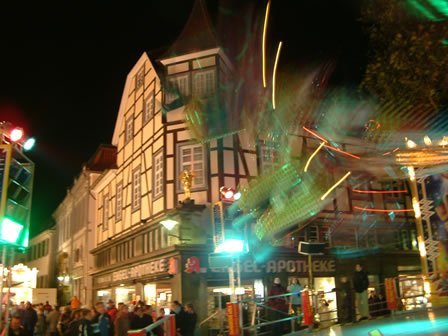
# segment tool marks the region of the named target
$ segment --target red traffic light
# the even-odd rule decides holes
[[[15,142],[19,141],[23,137],[24,133],[22,128],[16,127],[12,129],[10,133],[10,137],[11,141]]]
[[[239,194],[241,193],[237,192],[232,188],[223,186],[223,187],[220,188],[220,192],[224,200],[230,201],[234,201],[239,199],[241,195]]]

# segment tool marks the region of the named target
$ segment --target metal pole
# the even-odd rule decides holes
[[[238,254],[236,267],[237,269],[237,288],[241,288],[241,279],[240,262],[240,258]],[[243,330],[243,307],[240,299],[239,306],[239,318],[240,330]]]
[[[237,301],[235,289],[234,269],[234,259],[232,259],[232,263],[231,267],[228,268],[229,276],[229,282],[231,293],[231,302],[233,303]]]
[[[3,288],[4,272],[6,260],[6,245],[4,245],[2,251],[1,269],[0,278],[0,330],[2,329],[4,325],[3,320]]]
[[[415,217],[418,245],[420,254],[420,258],[422,270],[423,275],[428,276],[428,266],[426,254],[425,239],[424,235],[423,224],[421,216]],[[415,177],[411,177],[409,185],[410,185],[411,196],[419,203],[420,199],[419,198],[417,182]]]
[[[314,288],[313,283],[312,263],[312,255],[310,254],[308,254],[308,270],[309,276],[308,283],[309,281],[308,285],[311,291]]]

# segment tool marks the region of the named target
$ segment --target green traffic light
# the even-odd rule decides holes
[[[1,234],[0,239],[4,241],[9,243],[16,244],[20,236],[20,234],[24,227],[23,225],[13,221],[8,218],[4,218],[1,223],[1,227],[0,232]]]

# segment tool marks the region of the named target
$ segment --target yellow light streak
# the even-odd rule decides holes
[[[304,171],[305,172],[307,172],[307,170],[309,166],[309,165],[314,157],[324,145],[325,143],[326,142],[322,142],[318,147],[312,154],[309,158],[305,166]]]
[[[411,181],[415,181],[415,171],[413,166],[409,166],[408,168],[407,166],[409,177]]]
[[[349,172],[345,175],[336,183],[321,197],[321,200],[324,200],[331,192],[332,191],[348,177],[351,173],[352,172]]]
[[[272,100],[273,108],[275,111],[276,106],[275,99],[276,78],[276,74],[278,61],[282,45],[282,42],[280,42],[278,46],[277,52],[275,60],[272,78]]]
[[[412,198],[412,203],[415,215],[415,218],[420,218],[421,216],[421,212],[419,203],[415,197]]]
[[[267,85],[266,82],[266,35],[268,20],[270,9],[270,1],[268,1],[266,9],[264,25],[263,31],[262,46],[262,72],[263,82],[263,86],[265,89]]]

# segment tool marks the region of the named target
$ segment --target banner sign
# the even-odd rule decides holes
[[[301,294],[302,304],[303,318],[302,322],[304,326],[309,326],[313,324],[313,310],[311,304],[308,290],[304,290]]]
[[[226,305],[228,324],[229,336],[240,336],[241,332],[239,322],[239,308],[238,303],[234,303],[228,302]]]
[[[387,306],[389,310],[395,310],[397,307],[397,292],[395,284],[395,280],[392,278],[386,278],[385,281],[385,292],[386,296]]]

